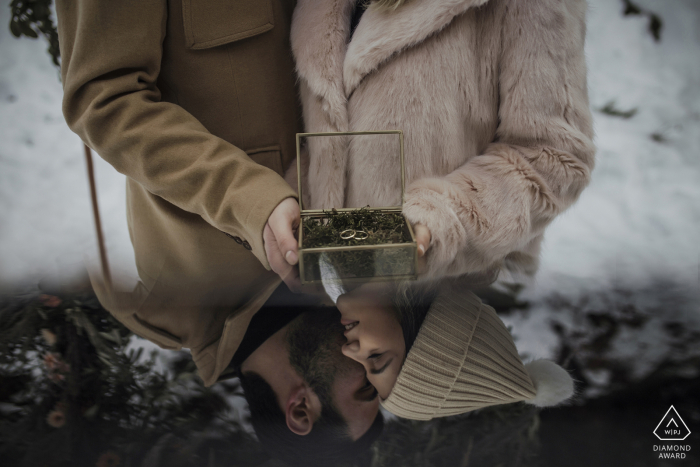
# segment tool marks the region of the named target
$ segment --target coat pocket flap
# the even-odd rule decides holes
[[[186,46],[190,49],[206,49],[248,38],[266,32],[274,27],[272,7],[270,0],[238,0],[227,2],[219,0],[182,0]]]
[[[249,157],[255,162],[273,170],[280,175],[283,176],[283,171],[281,154],[278,146],[270,146],[272,147],[259,148],[246,151]]]

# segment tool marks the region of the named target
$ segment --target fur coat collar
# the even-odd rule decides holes
[[[349,28],[355,0],[298,0],[291,29],[291,43],[296,62],[305,128],[308,132],[334,132],[400,129],[404,132],[406,189],[402,212],[411,223],[426,225],[432,234],[425,277],[455,276],[486,271],[504,264],[510,269],[534,273],[543,231],[556,215],[574,202],[588,181],[594,158],[591,117],[588,104],[584,47],[586,0],[411,0],[392,12],[369,10],[363,16],[351,40]],[[394,205],[400,189],[397,164],[385,139],[309,138],[301,155],[302,180],[306,180],[303,201],[305,209]]]
[[[481,6],[489,0],[413,0],[394,11],[386,12],[369,9],[363,16],[350,42],[350,18],[357,0],[299,0],[294,16],[291,33],[291,43],[299,76],[307,81],[311,91],[324,101],[322,106],[335,131],[347,131],[347,99],[366,75],[372,72],[393,55],[406,48],[417,45],[431,35],[448,25],[454,18],[469,9]]]

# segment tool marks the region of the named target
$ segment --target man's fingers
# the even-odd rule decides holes
[[[279,275],[292,292],[298,293],[301,288],[301,283],[299,275],[298,268],[289,264],[282,255],[282,254],[272,229],[268,222],[263,231],[264,246],[267,258],[271,268],[275,273]]]
[[[274,234],[268,222],[264,229],[263,233],[264,247],[267,258],[271,268],[274,272],[281,276],[286,272],[286,268],[290,266],[286,262],[281,253]]]
[[[431,234],[429,229],[425,225],[421,224],[416,224],[414,227],[414,232],[416,239],[419,257],[423,257],[426,253],[430,245],[431,238]]]
[[[298,252],[297,254],[298,247],[297,240],[294,235],[291,224],[286,225],[282,224],[276,227],[272,227],[280,252],[284,257],[286,261],[289,265],[295,265],[298,261]]]
[[[296,238],[294,232],[299,226],[299,208],[295,199],[291,198],[287,198],[278,205],[268,219],[268,223],[273,233],[280,252],[288,264],[295,265],[298,261],[298,247]]]

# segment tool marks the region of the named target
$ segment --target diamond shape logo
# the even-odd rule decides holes
[[[666,413],[653,432],[659,440],[668,441],[679,441],[684,440],[689,436],[690,432],[687,426],[673,406],[671,406]]]

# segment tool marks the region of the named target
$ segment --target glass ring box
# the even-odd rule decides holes
[[[327,133],[299,133],[296,137],[298,189],[301,214],[301,223],[298,236],[300,277],[302,284],[319,284],[323,282],[360,282],[394,280],[415,280],[417,267],[417,246],[413,229],[402,212],[405,188],[405,177],[403,139],[402,130],[382,131]],[[380,180],[378,184],[356,188],[355,201],[362,198],[387,200],[386,206],[376,207],[363,203],[356,207],[326,207],[322,209],[306,209],[303,203],[303,186],[301,160],[302,152],[313,148],[323,154],[331,148],[342,150],[388,167],[386,173],[391,172],[391,166],[397,167],[396,180]],[[353,160],[348,160],[349,170],[353,168]],[[352,192],[353,187],[351,182],[348,189]],[[368,176],[360,183],[367,183]]]

